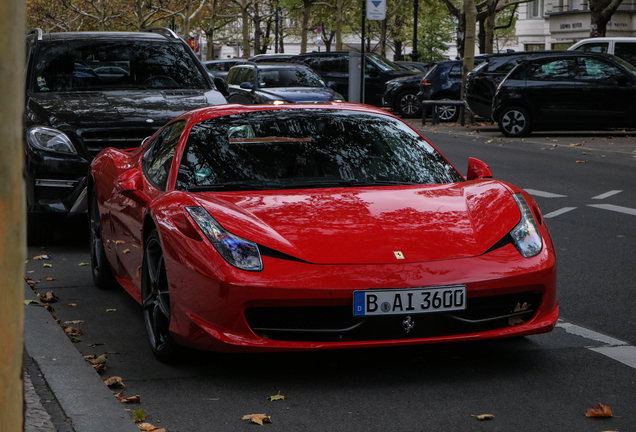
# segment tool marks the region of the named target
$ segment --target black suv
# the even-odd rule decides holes
[[[228,93],[227,99],[229,103],[249,104],[287,103],[308,103],[338,101],[343,101],[343,97],[327,86],[321,77],[309,67],[302,64],[292,63],[255,63],[249,62],[232,67],[227,77]]]
[[[313,52],[298,55],[290,59],[290,62],[296,62],[303,63],[309,66],[322,76],[325,81],[336,83],[335,89],[347,99],[349,90],[349,52]],[[391,61],[374,53],[367,53],[365,57],[365,103],[382,107],[386,81],[396,78],[416,74],[411,71],[406,71]]]
[[[484,61],[476,67],[468,74],[466,83],[465,98],[467,104],[469,108],[475,115],[488,119],[492,119],[492,100],[498,85],[514,67],[527,57],[537,55],[549,55],[558,51],[531,51],[529,52],[516,52],[487,55],[483,57]]]
[[[528,57],[512,70],[500,84],[493,99],[493,116],[497,119],[499,128],[505,136],[524,136],[535,130],[571,130],[576,129],[589,130],[611,128],[632,128],[636,126],[636,67],[617,57],[608,54],[572,51]]]
[[[69,216],[86,213],[87,169],[94,156],[106,147],[128,148],[135,147],[174,117],[194,108],[226,103],[225,98],[215,87],[205,68],[184,41],[167,29],[157,32],[77,32],[44,34],[38,28],[26,36],[25,110],[24,123],[28,229],[31,242],[50,236],[52,225]]]
[[[461,94],[462,73],[463,67],[463,60],[440,61],[421,79],[420,86],[420,91],[417,95],[417,99],[420,104],[424,100],[460,100]],[[439,120],[446,122],[456,121],[459,116],[459,107],[450,105],[448,106],[440,106],[438,109]],[[482,57],[474,59],[474,65],[476,66],[484,61]]]

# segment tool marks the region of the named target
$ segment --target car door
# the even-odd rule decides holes
[[[562,128],[579,123],[577,117],[578,111],[577,102],[580,83],[574,79],[575,57],[549,57],[530,62],[526,69],[526,84],[523,97],[528,104],[533,110],[533,122],[538,125],[557,125]]]
[[[253,90],[248,88],[242,88],[241,84],[248,82],[255,86],[255,75],[254,68],[250,66],[239,66],[231,69],[230,73],[228,74],[227,81],[229,92],[227,99],[229,103],[248,104],[261,103],[257,100],[257,96]]]
[[[581,83],[581,91],[578,96],[579,118],[586,124],[601,127],[625,127],[633,124],[634,112],[634,103],[636,95],[636,89],[634,83],[634,77],[622,68],[607,59],[594,57],[578,57],[577,62],[577,78]]]
[[[321,56],[310,57],[305,60],[306,64],[307,64],[322,77],[325,83],[334,82],[336,86],[335,90],[346,98],[348,98],[349,79],[348,66],[348,55],[319,55]]]

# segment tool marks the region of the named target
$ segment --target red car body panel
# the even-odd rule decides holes
[[[556,259],[550,235],[536,203],[528,194],[508,183],[484,178],[450,184],[227,192],[187,192],[174,190],[176,173],[190,128],[205,118],[280,107],[231,105],[196,110],[179,117],[188,121],[176,150],[166,192],[157,189],[142,175],[141,160],[147,144],[130,151],[106,149],[92,162],[90,174],[98,199],[104,245],[109,264],[118,282],[141,303],[141,274],[145,236],[148,224],[157,227],[161,241],[170,290],[171,317],[170,330],[177,343],[198,348],[220,351],[327,349],[416,344],[517,336],[552,331],[560,312],[556,295]],[[468,299],[528,292],[541,292],[541,302],[531,319],[523,323],[482,331],[432,337],[349,341],[307,341],[271,339],[252,330],[244,313],[249,308],[327,306],[352,306],[354,290],[430,287],[465,284]],[[247,272],[229,265],[219,254],[186,211],[187,206],[203,206],[225,229],[239,236],[286,255],[292,259],[263,256],[263,271]],[[544,245],[539,255],[525,259],[511,243],[493,250],[488,250],[511,231],[519,221],[521,212],[510,194],[522,193],[537,220]],[[322,109],[345,109],[390,115],[381,110],[357,104],[327,104]],[[134,195],[119,190],[132,182],[140,182]],[[404,259],[397,261],[395,251],[403,252]],[[292,107],[315,110],[314,105]],[[396,326],[402,318],[395,316]]]

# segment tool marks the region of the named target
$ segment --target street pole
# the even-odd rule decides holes
[[[413,0],[413,8],[414,12],[413,13],[414,17],[413,24],[414,22],[413,33],[413,51],[411,55],[412,61],[416,62],[420,56],[418,52],[417,44],[418,38],[418,16],[419,0]]]
[[[365,88],[365,38],[366,16],[366,0],[362,0],[362,23],[361,27],[362,31],[361,40],[361,67],[360,90],[360,102],[363,103],[365,102],[365,96],[364,92]]]
[[[26,255],[25,196],[25,185],[23,180],[22,113],[24,109],[24,73],[21,65],[24,65],[24,40],[26,16],[25,0],[1,0],[0,5],[0,92],[3,96],[0,100],[0,155],[0,207],[2,214],[0,218],[0,300],[0,382],[0,432],[22,432],[24,420],[23,415],[23,383],[22,379],[24,343],[23,336],[24,264]]]

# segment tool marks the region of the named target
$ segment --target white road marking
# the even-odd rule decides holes
[[[591,198],[592,199],[597,199],[599,200],[604,199],[622,192],[622,190],[613,190],[608,192],[607,192]]]
[[[577,208],[575,207],[566,207],[562,208],[553,212],[543,215],[544,218],[552,218],[563,214],[573,210]]]
[[[636,216],[636,209],[619,206],[608,204],[600,204],[596,205],[588,205],[589,207],[593,207],[612,211],[631,215]]]
[[[531,189],[525,189],[526,192],[533,196],[537,196],[545,198],[559,198],[568,197],[565,195],[555,194],[553,193],[542,191]]]
[[[611,358],[624,364],[635,369],[636,369],[636,347],[632,346],[617,346],[613,347],[604,347],[592,348],[588,348],[593,351]]]
[[[555,326],[563,329],[568,333],[582,337],[591,340],[605,344],[604,346],[598,347],[588,347],[587,349],[608,357],[632,368],[636,369],[636,347],[632,346],[625,342],[580,326],[575,325],[559,320]]]
[[[572,324],[559,320],[556,325],[556,327],[565,329],[564,330],[568,333],[579,336],[602,343],[606,345],[613,346],[621,346],[628,345],[628,343],[579,326]]]

